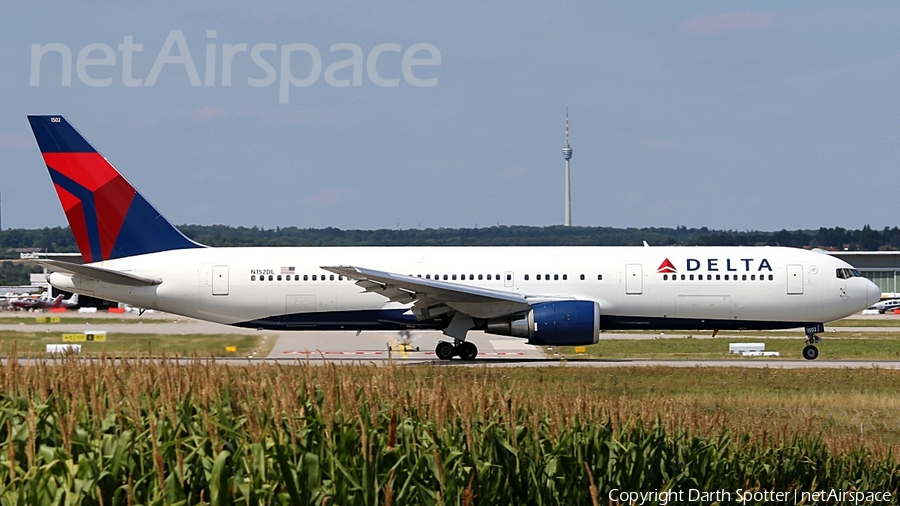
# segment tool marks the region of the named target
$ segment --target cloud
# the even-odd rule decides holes
[[[34,140],[31,136],[20,134],[0,134],[0,149],[9,150],[27,149],[28,148],[36,145]]]
[[[703,34],[717,34],[722,32],[752,30],[765,30],[771,28],[775,23],[775,17],[769,14],[756,14],[749,11],[734,12],[711,16],[699,15],[689,19],[682,24],[682,29],[687,32]]]
[[[206,121],[226,116],[226,111],[216,106],[211,106],[199,110],[194,112],[193,116],[194,120],[201,121]]]

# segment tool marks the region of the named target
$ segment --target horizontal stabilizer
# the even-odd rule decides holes
[[[147,278],[113,270],[87,265],[75,264],[67,262],[54,260],[35,260],[30,262],[56,272],[64,273],[112,284],[130,286],[150,286],[162,284],[162,280]]]

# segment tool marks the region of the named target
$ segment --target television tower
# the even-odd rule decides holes
[[[568,108],[566,108],[566,125],[565,132],[566,138],[564,147],[562,151],[565,162],[565,217],[564,226],[571,226],[571,198],[570,175],[570,162],[573,152],[569,142],[569,127]]]

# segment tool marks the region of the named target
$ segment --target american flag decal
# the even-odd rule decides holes
[[[281,274],[294,274],[295,272],[295,267],[291,266],[289,267],[281,267]]]

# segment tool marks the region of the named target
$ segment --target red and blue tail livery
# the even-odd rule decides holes
[[[83,258],[86,263],[170,250],[202,247],[185,236],[163,217],[86,139],[61,116],[29,116],[28,118],[54,185]]]

